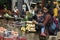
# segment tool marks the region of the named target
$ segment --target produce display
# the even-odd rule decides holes
[[[8,19],[8,23],[6,19],[1,19],[0,22],[0,40],[20,40],[22,38],[20,38],[18,30],[19,30],[21,29],[17,26],[15,26],[19,24],[16,23],[16,21],[10,19],[9,21]]]
[[[32,21],[26,21],[26,27],[21,27],[22,32],[23,31],[27,31],[25,30],[30,31],[36,32],[34,31],[36,31],[35,28],[35,23],[34,25]]]
[[[7,13],[6,14],[5,12],[4,17],[10,18],[14,18],[12,16]]]
[[[18,32],[16,31],[10,31],[4,28],[5,27],[0,27],[0,33],[2,33],[6,35],[8,35],[8,33],[10,33],[9,36],[13,35],[14,36],[18,36]]]
[[[0,14],[0,40],[21,40],[23,38],[20,38],[19,34],[20,36],[20,28],[21,26],[19,21],[21,21],[21,20],[18,16],[18,15],[6,9],[5,8],[4,13]],[[13,14],[14,14],[14,15],[13,16]]]
[[[0,33],[4,33],[4,31],[8,30],[2,27],[0,27]]]
[[[27,21],[26,27],[27,25],[26,30],[35,32],[36,31],[35,28],[35,23],[34,25],[32,21]]]
[[[25,33],[26,29],[25,27],[21,27],[21,31],[24,31]]]

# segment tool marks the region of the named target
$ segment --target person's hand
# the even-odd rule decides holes
[[[33,22],[34,24],[38,24],[38,22],[34,21]]]

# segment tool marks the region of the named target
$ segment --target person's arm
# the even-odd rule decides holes
[[[35,20],[33,20],[34,25],[35,24],[40,24]]]
[[[39,23],[35,20],[37,20],[36,16],[37,17],[35,14],[32,18],[32,20],[34,24],[38,24]]]
[[[45,16],[45,19],[43,23],[45,27],[46,25],[50,19],[51,17],[49,14]]]

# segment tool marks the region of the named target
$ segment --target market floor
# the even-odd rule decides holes
[[[22,32],[21,31],[20,36],[23,37],[27,38],[27,40],[39,40],[39,35],[35,33],[28,33]]]
[[[39,35],[36,33],[30,33],[20,32],[20,37],[27,38],[27,40],[39,40]],[[59,39],[60,40],[60,32],[59,33],[58,31],[57,36],[50,35],[48,40],[53,40],[50,38],[54,38],[54,40],[55,40]]]

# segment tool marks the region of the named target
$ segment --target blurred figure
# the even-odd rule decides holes
[[[43,23],[46,29],[46,34],[51,34],[50,30],[52,30],[48,28],[50,28],[52,23],[53,23],[53,16],[49,13],[47,8],[45,7],[43,8],[44,16],[44,22]]]
[[[14,14],[19,14],[19,9],[18,11],[17,7],[14,7],[14,8],[13,12],[14,10]]]
[[[58,15],[59,23],[58,21],[59,31],[60,29],[60,7],[59,5],[58,11]]]
[[[42,10],[42,3],[37,3],[37,7],[38,9],[36,10]]]
[[[54,17],[57,17],[58,15],[58,9],[55,4],[53,11],[54,15]]]
[[[59,5],[58,12],[58,17],[60,20],[60,7]]]
[[[30,7],[30,13],[34,16],[35,15],[35,11],[36,9],[32,7]]]
[[[41,34],[39,35],[46,36],[45,32],[45,28],[43,24],[42,24],[44,20],[44,15],[39,9],[38,13],[32,18],[34,19],[33,22],[34,23],[36,24],[36,31],[39,31],[39,33],[41,28]]]
[[[48,1],[47,5],[46,3],[46,8],[49,9],[50,9],[51,5],[51,1]]]
[[[48,14],[48,9],[45,7],[43,7],[43,12],[44,14]]]
[[[48,1],[48,2],[45,7],[47,8],[49,13],[53,16],[53,7],[54,5],[52,1]]]
[[[21,17],[24,18],[25,17],[27,12],[29,11],[28,8],[27,4],[25,2],[22,6],[22,12]]]
[[[20,11],[16,8],[18,7],[14,7],[14,8],[13,12],[14,10],[14,16],[15,20],[17,20],[19,12]]]

